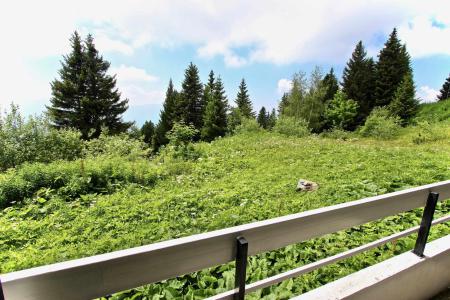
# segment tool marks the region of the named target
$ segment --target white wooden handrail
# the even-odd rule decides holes
[[[407,236],[417,232],[420,226],[416,226],[408,229],[360,246],[337,254],[303,266],[275,275],[253,283],[246,285],[245,290],[245,294],[250,293],[258,290],[281,282],[285,280],[299,276],[325,266],[356,255],[363,252],[377,247],[387,243]],[[237,292],[237,288],[209,298],[207,300],[220,300],[233,299],[233,295]],[[450,221],[450,215],[439,218],[433,221],[432,224],[435,225]]]
[[[235,257],[235,241],[237,236],[244,236],[249,243],[248,254],[253,255],[263,252],[280,248],[284,246],[372,221],[377,219],[424,206],[429,192],[439,193],[441,200],[450,198],[450,180],[392,193],[368,198],[258,222],[243,225],[129,249],[74,260],[0,275],[4,293],[7,300],[21,299],[90,299],[150,283],[167,279],[232,261]]]

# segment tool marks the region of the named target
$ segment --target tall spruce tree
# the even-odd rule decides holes
[[[410,74],[412,75],[412,70],[410,64],[410,57],[405,46],[400,43],[397,34],[397,30],[394,28],[383,48],[378,55],[378,61],[375,67],[375,73],[376,77],[375,84],[375,100],[376,106],[385,106],[390,104],[399,85],[402,81],[405,75]]]
[[[397,89],[394,95],[393,101],[389,104],[389,110],[395,115],[400,116],[403,125],[407,125],[411,119],[415,116],[418,110],[419,105],[419,101],[415,97],[415,89],[413,79],[411,74],[406,74]]]
[[[220,77],[218,77],[214,85],[213,94],[206,107],[204,118],[204,123],[203,127],[201,131],[201,136],[203,140],[207,141],[211,141],[220,136],[224,136],[227,131],[227,118],[228,102],[225,93],[224,87],[222,81]]]
[[[249,118],[253,118],[255,117],[255,113],[253,111],[252,103],[249,96],[245,79],[242,79],[239,88],[235,102],[243,117]]]
[[[155,133],[153,139],[153,147],[156,152],[162,145],[166,145],[169,141],[166,135],[172,128],[174,122],[179,120],[177,114],[177,102],[180,97],[178,92],[174,88],[171,78],[167,89],[164,103],[162,109],[160,113],[160,118],[158,123],[155,129]]]
[[[140,134],[143,136],[143,140],[147,145],[151,146],[153,141],[153,137],[155,132],[155,126],[151,120],[145,122],[144,123],[140,130]]]
[[[439,101],[442,101],[450,98],[450,73],[449,76],[444,83],[440,91],[440,93],[437,97]]]
[[[343,81],[342,83],[343,91],[347,96],[348,98],[352,99],[358,103],[358,112],[355,120],[357,125],[363,123],[366,118],[374,106],[374,76],[375,74],[373,58],[367,58],[365,49],[361,41],[359,41],[355,48],[355,49],[344,70],[343,75]]]
[[[123,122],[122,115],[128,108],[128,99],[121,100],[121,95],[116,86],[116,77],[106,74],[111,64],[104,60],[95,47],[93,37],[89,35],[82,46],[80,36],[75,32],[71,38],[72,52],[62,60],[62,68],[59,72],[61,79],[53,81],[51,85],[52,91],[51,106],[47,107],[49,115],[55,127],[60,128],[72,127],[80,130],[83,139],[97,138],[100,134],[102,127],[107,128],[108,132],[113,134],[126,131],[133,123]]]
[[[268,129],[269,123],[269,115],[265,107],[263,106],[260,110],[257,117],[257,121],[260,126],[265,129]]]
[[[198,130],[202,129],[204,108],[203,87],[201,81],[200,81],[198,68],[191,62],[188,67],[185,71],[185,77],[182,83],[181,100],[179,104],[179,109],[181,113],[181,117],[183,121],[187,124],[191,124]]]
[[[327,101],[333,99],[334,95],[335,95],[339,88],[338,80],[337,79],[334,73],[334,71],[332,67],[329,72],[324,77],[322,81],[322,84],[326,91],[325,92],[324,100]]]
[[[208,76],[208,81],[207,86],[211,89],[209,90],[214,90],[215,80],[215,75],[213,71],[214,70],[211,70]]]
[[[267,125],[268,129],[272,129],[275,126],[277,118],[276,114],[276,110],[273,108],[269,116],[268,117]]]
[[[58,72],[61,80],[55,80],[51,83],[52,97],[50,100],[52,106],[47,106],[48,113],[53,123],[56,128],[63,128],[70,127],[79,128],[83,125],[81,115],[81,99],[85,96],[84,61],[84,50],[80,35],[75,30],[70,39],[71,47],[72,49],[70,54],[63,56],[63,59],[61,63],[62,67]]]
[[[285,108],[288,106],[289,102],[288,93],[283,93],[283,94],[279,102],[278,107],[278,111],[279,115],[281,115],[285,114]]]
[[[213,70],[211,70],[208,77],[208,82],[205,86],[204,84],[204,89],[202,97],[203,97],[203,103],[206,111],[206,109],[207,105],[210,99],[211,100],[212,99],[214,91],[215,83],[215,78]]]

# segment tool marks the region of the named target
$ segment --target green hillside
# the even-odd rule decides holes
[[[437,122],[441,122],[443,121],[450,122],[450,99],[433,103],[428,103],[420,105],[420,108],[416,119],[420,121]]]
[[[194,151],[200,158],[187,161],[175,158],[168,151],[151,160],[135,155],[117,157],[110,155],[72,161],[58,161],[48,164],[27,164],[0,175],[0,202],[15,201],[0,212],[0,273],[12,271],[151,243],[308,210],[443,180],[450,179],[450,139],[444,138],[414,143],[413,138],[421,128],[412,127],[396,139],[388,141],[351,137],[344,140],[311,136],[303,138],[287,137],[268,132],[252,132],[219,139],[211,143],[194,144]],[[334,254],[418,224],[422,212],[415,211],[281,249],[249,260],[249,283],[318,259]],[[281,299],[301,293],[411,248],[415,240],[413,236],[368,252],[253,294],[254,298]],[[234,272],[231,264],[195,273],[161,283],[148,286],[115,296],[120,300],[132,295],[143,300],[145,295],[160,295],[160,299],[198,299],[232,288]],[[316,192],[296,192],[295,188],[299,177],[317,182],[320,187]],[[432,239],[450,233],[450,224],[433,227]],[[450,212],[450,203],[439,205],[437,216]],[[440,126],[440,132],[445,132],[445,126]]]

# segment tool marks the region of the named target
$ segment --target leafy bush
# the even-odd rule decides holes
[[[273,131],[288,136],[302,137],[306,136],[310,134],[310,130],[308,127],[308,122],[302,119],[297,119],[293,117],[283,116],[281,116],[277,121],[274,127]]]
[[[186,125],[182,122],[180,123],[175,123],[170,131],[166,135],[169,141],[168,146],[163,150],[165,150],[162,156],[165,157],[169,156],[176,159],[180,158],[184,160],[194,160],[200,157],[200,153],[196,150],[192,144],[193,140],[199,133],[193,125]]]
[[[243,118],[240,125],[236,127],[236,128],[235,132],[239,134],[240,133],[242,134],[247,133],[251,133],[262,132],[263,130],[255,119],[251,118]]]
[[[81,156],[82,150],[82,144],[80,140],[80,135],[77,131],[71,130],[57,130],[51,127],[47,119],[43,117],[30,117],[27,121],[22,117],[17,106],[11,104],[10,110],[0,115],[0,171],[17,166],[25,162],[49,162],[60,159],[72,160]]]
[[[84,152],[87,157],[93,157],[103,155],[124,157],[125,156],[132,158],[149,156],[150,150],[145,142],[139,139],[136,139],[125,133],[120,134],[118,135],[110,136],[103,132],[97,139],[93,139],[88,141],[84,141]]]
[[[412,138],[412,142],[416,144],[420,144],[440,140],[445,138],[445,134],[441,131],[441,128],[435,125],[431,124],[426,121],[419,121],[417,125],[415,127],[415,133]]]
[[[342,91],[338,91],[335,95],[333,99],[329,101],[326,107],[325,112],[325,118],[327,123],[333,127],[337,127],[343,129],[348,129],[353,123],[358,111],[358,103],[353,100],[347,98],[346,94]]]
[[[5,207],[31,197],[42,188],[47,188],[53,190],[55,195],[56,194],[66,199],[75,199],[81,195],[92,193],[97,193],[101,194],[110,193],[121,187],[123,184],[134,183],[146,186],[152,186],[161,175],[160,168],[152,164],[145,159],[139,159],[132,162],[126,157],[105,157],[90,159],[81,159],[69,162],[61,161],[48,164],[39,163],[25,164],[16,169],[12,169],[5,173],[0,179],[0,207]]]
[[[379,139],[390,139],[394,137],[399,134],[400,128],[400,121],[399,117],[391,115],[389,111],[385,108],[375,108],[366,120],[364,125],[360,128],[359,133],[364,137],[371,137]]]

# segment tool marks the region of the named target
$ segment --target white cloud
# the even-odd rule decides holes
[[[108,72],[113,75],[115,74],[117,79],[117,86],[124,97],[130,99],[129,106],[137,106],[149,104],[158,104],[163,102],[164,98],[164,91],[154,87],[152,83],[159,81],[159,78],[153,75],[149,74],[146,70],[132,66],[127,66],[122,64],[118,67],[112,67]]]
[[[152,45],[170,48],[185,45],[196,46],[198,56],[202,58],[221,57],[227,66],[239,67],[257,62],[279,64],[298,62],[325,63],[341,63],[347,59],[357,41],[362,39],[371,53],[380,47],[380,36],[386,36],[396,25],[403,41],[407,42],[409,50],[413,57],[419,57],[437,54],[450,55],[450,10],[441,0],[395,0],[342,0],[337,6],[334,0],[311,1],[307,0],[288,0],[281,2],[275,0],[253,1],[232,0],[228,1],[177,0],[169,1],[147,0],[101,0],[57,1],[49,0],[33,1],[17,0],[8,2],[7,8],[0,10],[0,35],[4,43],[0,49],[0,81],[4,83],[0,96],[2,103],[13,97],[18,102],[26,103],[35,99],[49,99],[49,81],[56,75],[36,74],[34,62],[50,58],[56,60],[69,50],[68,38],[75,28],[83,33],[92,32],[100,51],[117,53],[128,56],[135,54],[142,47]],[[443,26],[433,26],[433,20],[438,22]],[[27,88],[22,87],[27,81]]]
[[[277,84],[277,88],[278,94],[280,94],[281,95],[290,91],[292,87],[292,81],[284,78],[283,78],[279,80]]]
[[[132,84],[122,85],[118,84],[119,89],[124,97],[129,99],[129,106],[138,106],[150,104],[161,104],[164,100],[164,91],[160,90],[156,90],[144,87],[141,85]]]
[[[418,97],[422,103],[427,102],[435,102],[439,93],[439,91],[429,87],[430,86],[422,86],[418,89],[417,94]]]
[[[135,66],[127,66],[123,64],[118,67],[113,67],[111,68],[109,73],[117,76],[117,80],[121,82],[154,82],[159,80],[159,78],[148,73],[147,72],[146,70],[134,67]]]

